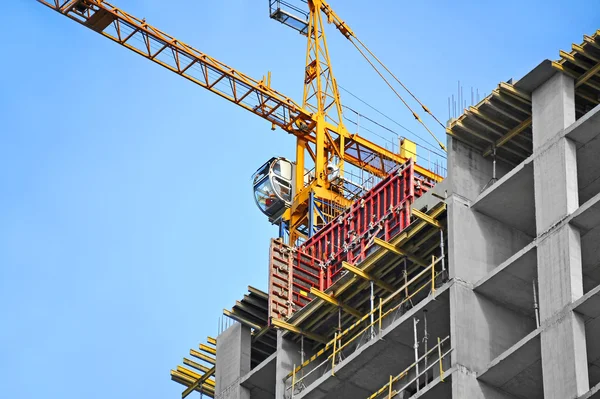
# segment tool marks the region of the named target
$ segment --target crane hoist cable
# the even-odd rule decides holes
[[[442,128],[446,128],[421,101],[393,74],[390,70],[356,35],[350,28],[333,10],[326,2],[321,0],[322,10],[327,16],[329,22],[334,24],[339,31],[350,41],[365,59],[396,95],[409,110],[417,121],[425,128],[434,139],[443,151],[447,151],[446,147],[427,126],[417,113],[415,112],[386,78],[369,57],[364,52],[361,48],[361,45],[368,53],[373,58],[384,68],[386,72],[390,74],[419,104],[425,112],[432,116]]]
[[[416,133],[384,113],[380,110],[344,87],[338,84],[338,87],[345,92],[380,115],[386,119],[412,135],[415,136],[415,139],[422,142],[422,144],[416,144],[431,152],[441,156],[446,157],[445,155],[440,155],[439,153],[435,152],[436,150],[433,145],[425,140]],[[380,124],[379,123],[367,117],[364,114],[360,113],[361,116],[366,119],[371,121],[376,124]],[[391,129],[388,129],[398,136],[403,137],[403,135]],[[343,108],[347,108],[356,113],[358,112],[342,104]]]
[[[363,56],[376,72],[409,110],[413,115],[416,120],[425,128],[438,144],[442,150],[446,151],[446,147],[435,135],[427,126],[420,117],[404,99],[386,78],[373,63],[364,53],[360,48],[355,42],[351,41],[355,47]]]

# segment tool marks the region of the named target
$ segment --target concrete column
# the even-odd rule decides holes
[[[490,301],[473,291],[473,285],[518,251],[531,242],[533,238],[498,221],[474,210],[471,206],[492,178],[492,159],[483,157],[480,151],[454,139],[449,139],[448,157],[450,190],[447,201],[448,211],[448,238],[450,277],[455,280],[450,292],[451,333],[453,350],[452,363],[457,370],[452,377],[452,396],[458,398],[481,399],[487,398],[502,399],[511,397],[477,380],[477,373],[485,369],[490,362],[535,328],[535,321],[511,311]],[[498,161],[497,179],[507,173],[511,169]]]
[[[241,378],[250,372],[251,366],[251,336],[250,329],[244,326],[239,323],[235,323],[217,337],[217,348],[215,377],[216,381],[215,394],[215,399],[250,399],[250,394],[248,389],[243,387],[239,384]]]
[[[575,101],[574,80],[566,75],[561,73],[556,73],[555,75],[535,90],[532,95],[532,114],[533,142],[534,152],[541,147],[544,143],[553,138],[561,131],[575,122]]]
[[[276,370],[276,391],[275,398],[281,399],[289,397],[289,392],[285,392],[285,384],[284,379],[293,369],[294,365],[299,366],[301,363],[300,347],[290,340],[283,338],[283,332],[279,329],[277,332],[277,347]]]
[[[534,91],[532,95],[535,196],[536,216],[536,227],[538,238],[538,269],[540,316],[542,324],[550,323],[541,333],[541,345],[544,391],[545,399],[560,399],[580,396],[589,390],[585,332],[583,320],[572,311],[561,317],[555,317],[565,306],[583,295],[580,233],[577,229],[569,225],[552,227],[576,210],[579,204],[578,198],[576,152],[575,144],[566,138],[560,136],[560,132],[575,121],[574,83],[572,78],[557,72],[553,77]]]

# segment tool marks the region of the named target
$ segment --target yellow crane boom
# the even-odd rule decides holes
[[[290,98],[271,88],[269,80],[264,78],[260,80],[251,77],[225,64],[132,15],[102,0],[37,0],[41,3],[111,40],[230,101],[265,119],[289,133],[302,137],[308,141],[314,142],[314,129],[315,123],[312,113],[304,109]],[[327,126],[336,133],[341,133],[355,145],[358,153],[378,154],[379,162],[368,161],[359,156],[347,155],[344,160],[359,167],[369,165],[369,172],[384,177],[387,173],[382,164],[385,159],[395,163],[404,163],[406,159],[395,153],[349,132],[338,132],[337,127]],[[416,171],[438,182],[442,178],[426,169],[422,168]],[[297,127],[296,121],[302,121],[307,124],[302,130]]]
[[[295,198],[283,218],[289,228],[290,242],[294,243],[299,237],[307,237],[308,209],[309,198],[320,198],[341,208],[349,206],[351,202],[334,187],[330,187],[327,175],[327,168],[333,156],[339,159],[340,169],[343,174],[343,164],[347,163],[378,177],[386,177],[393,166],[407,162],[407,158],[348,131],[343,124],[339,96],[331,68],[320,11],[344,33],[348,29],[322,0],[309,0],[311,18],[308,24],[308,42],[304,97],[302,106],[270,87],[270,75],[259,80],[251,77],[223,63],[134,16],[102,0],[37,0],[42,4],[175,73],[259,116],[297,137],[296,172],[294,179]],[[314,164],[314,179],[307,184],[305,180],[305,156],[306,152]],[[416,164],[415,172],[433,181],[441,181],[442,177]],[[327,112],[334,109],[338,112]]]

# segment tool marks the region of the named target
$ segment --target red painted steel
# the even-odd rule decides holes
[[[324,291],[341,277],[343,260],[355,265],[363,260],[371,251],[375,237],[388,241],[395,237],[410,225],[410,205],[434,184],[415,175],[413,161],[409,160],[368,192],[341,215],[330,222],[304,243],[296,248],[292,248],[276,240],[272,242],[271,251],[269,282],[269,293],[270,297],[269,316],[277,318],[289,317],[292,313],[310,302],[309,294],[311,286]]]

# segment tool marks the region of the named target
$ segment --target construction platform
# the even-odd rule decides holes
[[[600,199],[600,44],[600,31],[561,55],[559,61],[544,61],[519,81],[501,84],[491,94],[448,125],[448,178],[411,200],[403,229],[385,238],[367,236],[368,247],[354,262],[340,261],[336,278],[325,284],[317,271],[308,286],[282,291],[282,298],[289,298],[280,318],[271,313],[273,292],[265,293],[253,288],[225,314],[238,322],[190,353],[199,361],[184,359],[184,365],[171,372],[172,378],[186,387],[185,396],[194,390],[212,398],[258,399],[389,398],[600,399]],[[272,245],[281,260],[295,251],[276,240]]]

